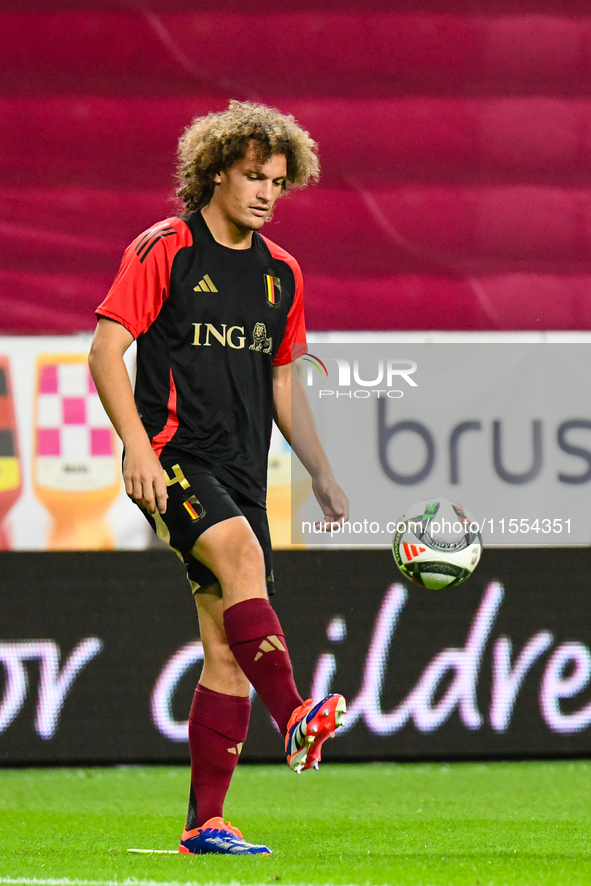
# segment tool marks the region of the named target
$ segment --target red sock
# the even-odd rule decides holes
[[[244,742],[247,736],[250,714],[250,702],[248,698],[224,695],[199,685],[195,692],[189,718],[189,742],[191,758],[191,790],[187,823],[187,831],[199,827],[214,816],[222,816],[224,800]]]
[[[242,670],[270,712],[282,734],[286,734],[288,721],[294,709],[303,703],[294,681],[291,663],[281,625],[268,600],[260,598],[252,598],[233,605],[224,612],[224,625],[229,645]]]

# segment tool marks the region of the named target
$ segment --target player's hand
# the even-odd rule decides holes
[[[324,519],[315,523],[316,528],[323,531],[330,531],[332,525],[336,523],[341,525],[349,520],[349,502],[347,497],[332,474],[314,478],[312,484],[313,491],[323,513]]]
[[[127,495],[131,498],[141,507],[153,514],[158,510],[162,515],[166,511],[168,495],[164,473],[161,463],[151,447],[142,445],[141,447],[130,447],[126,448],[123,466],[123,476]]]

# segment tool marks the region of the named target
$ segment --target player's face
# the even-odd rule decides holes
[[[235,225],[238,229],[254,231],[259,230],[270,217],[275,203],[281,194],[287,173],[287,163],[285,155],[281,154],[272,155],[264,164],[260,164],[251,145],[242,159],[236,162],[226,171],[220,173],[215,179],[217,185],[213,200],[229,222]]]

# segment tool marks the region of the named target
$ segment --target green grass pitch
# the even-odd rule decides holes
[[[9,769],[0,771],[0,884],[58,883],[131,884],[276,884],[399,884],[403,886],[502,886],[548,884],[591,885],[591,761],[499,763],[327,765],[299,777],[283,766],[239,766],[226,805],[226,817],[243,830],[247,840],[267,843],[275,852],[266,858],[129,854],[127,848],[176,849],[186,809],[188,769],[180,767]]]

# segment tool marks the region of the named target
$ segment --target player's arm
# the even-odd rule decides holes
[[[157,508],[163,514],[166,509],[167,492],[163,469],[151,446],[150,441],[138,414],[129,377],[123,357],[134,339],[130,332],[120,323],[101,317],[98,322],[89,354],[89,367],[99,395],[105,409],[125,448],[123,475],[127,494],[141,506],[154,514]]]
[[[299,379],[294,363],[274,366],[274,406],[275,420],[280,430],[312,478],[313,491],[323,511],[325,524],[323,528],[329,528],[329,524],[335,522],[343,523],[349,519],[349,505],[347,497],[336,481],[324,450],[318,436],[312,412],[305,392]]]

